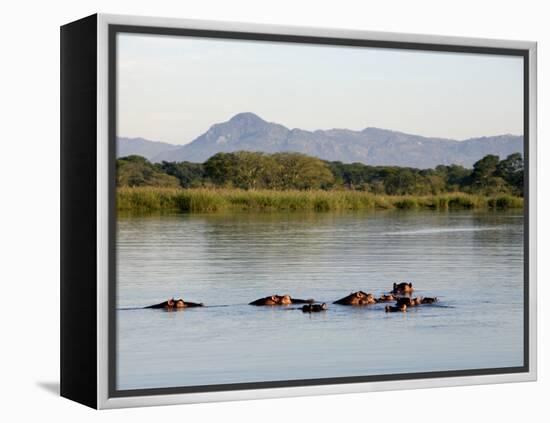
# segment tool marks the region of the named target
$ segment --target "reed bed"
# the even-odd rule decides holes
[[[235,189],[191,189],[140,187],[122,187],[117,189],[116,202],[118,211],[152,212],[157,211],[197,212],[206,213],[224,211],[332,211],[374,209],[427,209],[438,210],[461,209],[506,209],[523,207],[523,198],[506,195],[485,196],[460,193],[451,193],[423,196],[397,196],[379,195],[358,191],[324,191],[320,190],[308,191],[241,190]]]

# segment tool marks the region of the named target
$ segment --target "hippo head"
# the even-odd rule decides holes
[[[278,296],[277,295],[273,295],[269,297],[266,297],[263,301],[263,305],[275,305],[279,304],[280,300]]]
[[[280,299],[279,298],[281,304],[286,305],[293,303],[290,296],[285,294],[286,295],[281,296]]]

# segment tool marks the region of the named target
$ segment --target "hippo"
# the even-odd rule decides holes
[[[438,298],[436,297],[425,297],[421,299],[421,304],[432,304],[438,301]]]
[[[159,309],[165,309],[169,310],[176,309],[180,309],[192,307],[200,307],[204,306],[203,303],[199,303],[187,302],[181,298],[177,300],[171,298],[164,302],[146,307],[144,308]]]
[[[360,306],[372,304],[375,304],[377,301],[373,295],[369,293],[366,293],[362,291],[357,291],[349,295],[334,302],[334,304]]]
[[[394,283],[393,286],[391,293],[395,295],[400,295],[409,294],[413,292],[414,291],[412,283],[402,282],[404,283]]]
[[[380,303],[387,302],[395,301],[396,299],[396,297],[392,294],[385,294],[378,298],[376,301]]]
[[[407,305],[405,304],[400,304],[402,305],[394,306],[389,306],[389,305],[385,307],[385,312],[406,312],[407,308]]]
[[[422,298],[420,297],[411,298],[409,297],[399,297],[396,302],[396,306],[406,305],[408,307],[413,307],[422,304]]]
[[[302,307],[301,310],[305,313],[319,312],[324,311],[328,309],[328,307],[326,303],[321,303],[323,304],[307,304]]]
[[[250,305],[261,306],[289,305],[292,304],[310,304],[316,302],[312,299],[297,299],[293,298],[288,295],[273,295],[267,297],[258,299],[248,304]]]

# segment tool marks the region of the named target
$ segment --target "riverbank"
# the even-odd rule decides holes
[[[460,209],[506,209],[523,207],[523,198],[505,194],[492,196],[485,196],[460,193],[452,193],[424,196],[394,196],[380,195],[359,191],[283,191],[265,190],[249,191],[234,189],[190,189],[139,187],[134,188],[122,187],[117,189],[116,200],[118,211],[137,211],[142,212],[165,211],[194,212],[243,211],[317,211],[379,209],[430,209],[437,210]]]

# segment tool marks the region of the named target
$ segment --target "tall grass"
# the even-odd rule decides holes
[[[386,196],[357,191],[279,191],[267,190],[249,191],[233,189],[189,189],[142,187],[136,188],[122,187],[117,189],[117,210],[143,212],[166,211],[189,212],[247,211],[316,211],[378,209],[430,209],[437,210],[460,209],[503,209],[523,207],[523,198],[507,195],[499,195],[490,197],[460,193],[451,193],[427,196]]]

